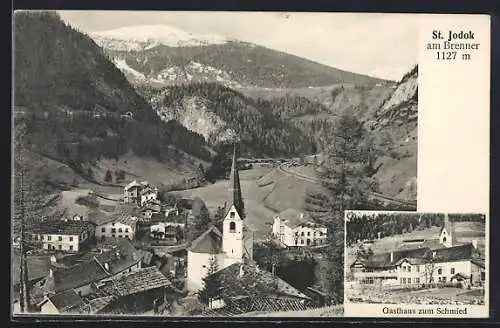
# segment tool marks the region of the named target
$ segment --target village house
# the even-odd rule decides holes
[[[223,223],[223,229],[222,233],[214,226],[212,226],[193,241],[187,252],[187,281],[186,286],[189,292],[197,292],[203,285],[203,278],[208,274],[208,267],[211,259],[215,257],[220,270],[235,263],[242,263],[246,260],[250,261],[253,260],[253,232],[248,229],[235,205],[242,198],[238,170],[236,164],[236,155],[234,151],[232,162],[229,185],[229,196],[226,203],[227,209]]]
[[[81,248],[83,246],[90,243],[95,233],[95,227],[91,222],[85,221],[79,221],[45,220],[31,229],[31,239],[44,250],[56,250],[68,252],[78,252]]]
[[[420,243],[419,247],[405,250],[399,250],[367,256],[358,256],[350,266],[353,277],[356,283],[371,285],[407,286],[434,283],[459,283],[464,287],[475,285],[483,285],[485,280],[485,268],[484,259],[478,247],[478,241],[474,239],[464,243],[457,242],[454,224],[446,214],[444,225],[440,231],[437,242],[429,241]]]
[[[275,216],[272,228],[273,236],[283,245],[287,247],[298,247],[320,245],[325,244],[327,240],[327,228],[312,221],[310,217],[293,209],[287,209]]]
[[[158,193],[158,189],[156,187],[152,187],[148,185],[143,188],[142,189],[140,192],[140,205],[141,207],[145,205],[148,202],[152,200],[157,200]]]
[[[174,288],[172,288],[172,284],[155,266],[144,268],[125,275],[104,280],[96,284],[94,293],[83,298],[83,302],[79,305],[79,313],[84,314],[94,313],[117,314],[142,314],[153,309],[157,300],[164,302],[178,297]]]
[[[179,210],[176,204],[172,206],[166,206],[164,212],[165,210],[165,217],[167,218],[172,215],[177,216],[179,215]]]
[[[95,231],[96,239],[100,240],[104,238],[127,238],[132,241],[135,237],[135,234],[137,230],[137,223],[138,219],[134,216],[122,213],[118,213],[120,214],[113,215],[102,221],[98,225]]]
[[[220,287],[219,293],[221,296],[214,298],[209,309],[204,312],[205,315],[224,316],[232,316],[245,313],[257,311],[301,311],[315,306],[312,299],[275,275],[252,264],[235,263],[207,277],[207,280],[223,281]]]
[[[82,302],[82,299],[74,290],[70,289],[69,290],[56,294],[46,296],[39,305],[41,313],[46,314],[58,314],[71,312],[75,312],[79,307]]]
[[[147,221],[151,219],[153,214],[157,214],[161,213],[161,205],[156,203],[157,202],[149,202],[145,204],[145,205],[141,210],[142,217],[143,221]]]
[[[141,199],[140,194],[140,192],[146,187],[150,184],[146,181],[139,182],[135,180],[127,184],[124,188],[124,202],[127,203],[134,203],[139,204]]]
[[[177,235],[180,230],[181,234],[185,227],[185,223],[175,222],[160,222],[150,226],[150,234],[152,238],[159,239],[168,239],[174,242],[178,241]]]
[[[50,267],[44,278],[35,283],[32,289],[32,296],[40,308],[45,304],[45,311],[55,311],[51,304],[47,301],[49,297],[56,296],[64,293],[64,298],[72,296],[71,290],[79,296],[82,297],[93,293],[95,284],[110,278],[123,276],[137,271],[141,269],[141,258],[139,253],[127,239],[111,239],[98,245],[99,252],[95,253],[90,252],[81,254],[75,258],[71,258],[68,263],[66,259],[61,259],[61,263],[54,263]],[[54,306],[61,311],[59,306],[51,300]],[[58,261],[54,258],[51,258],[53,262]]]

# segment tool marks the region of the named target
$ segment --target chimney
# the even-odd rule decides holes
[[[392,263],[394,260],[394,253],[392,250],[390,253],[390,262]]]
[[[477,249],[478,247],[477,243],[477,239],[473,239],[471,242],[474,248]]]
[[[109,263],[105,262],[107,263],[104,263],[104,268],[105,266],[106,271],[109,271]]]

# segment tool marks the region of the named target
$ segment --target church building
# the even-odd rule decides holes
[[[203,280],[209,272],[210,263],[215,261],[219,271],[236,263],[242,263],[253,260],[253,232],[246,227],[244,220],[244,206],[241,191],[239,175],[236,160],[236,147],[233,152],[232,165],[229,180],[229,192],[227,200],[225,204],[225,216],[223,222],[223,230],[222,232],[214,226],[212,226],[191,243],[187,253],[187,279],[186,286],[189,292],[196,292],[203,288]]]

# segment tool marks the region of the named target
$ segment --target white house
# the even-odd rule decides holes
[[[326,243],[327,237],[327,228],[313,222],[309,217],[304,215],[304,214],[293,209],[287,209],[275,216],[274,219],[272,230],[274,237],[283,245],[288,247],[297,246],[301,247],[306,246],[321,245]]]
[[[138,219],[134,216],[122,214],[115,215],[117,216],[112,216],[105,221],[99,224],[96,229],[95,232],[96,237],[98,240],[104,237],[119,238],[128,238],[129,240],[133,240],[137,229],[137,223]]]
[[[225,217],[223,223],[223,230],[221,233],[214,225],[193,241],[187,252],[187,279],[186,286],[189,292],[195,292],[203,287],[203,278],[207,276],[211,259],[216,260],[219,271],[236,263],[242,263],[253,260],[253,232],[247,228],[236,206],[241,202],[241,191],[238,172],[236,165],[236,156],[234,152],[230,176],[229,191],[229,197],[226,203],[227,208]]]
[[[141,202],[141,191],[148,187],[149,187],[149,183],[147,181],[143,181],[139,182],[136,179],[128,184],[124,187],[124,202],[127,203],[135,203],[140,204]]]
[[[81,297],[72,289],[67,290],[58,294],[47,295],[39,304],[40,312],[44,314],[58,314],[70,312],[74,309],[76,310],[83,301]]]
[[[150,230],[151,236],[162,239],[169,238],[175,238],[177,233],[177,229],[179,228],[184,229],[185,225],[184,223],[172,222],[160,222],[150,226]]]
[[[165,217],[167,217],[167,218],[171,215],[179,216],[179,211],[177,205],[173,205],[175,206],[165,207]]]
[[[95,227],[91,222],[85,221],[79,221],[47,220],[42,222],[37,226],[32,228],[31,235],[31,239],[43,249],[48,250],[56,250],[70,252],[78,252],[82,246],[90,242],[95,232]]]
[[[145,186],[140,192],[140,206],[143,206],[148,202],[152,200],[157,200],[158,193],[158,189],[156,187],[152,187],[148,185],[149,186]]]
[[[355,281],[362,284],[393,285],[415,285],[433,283],[439,283],[460,282],[464,286],[484,284],[485,278],[485,265],[476,238],[464,243],[457,243],[456,233],[453,223],[446,214],[444,226],[440,231],[438,242],[432,246],[423,245],[417,248],[402,250],[396,250],[371,256],[358,257],[350,266],[351,272]]]

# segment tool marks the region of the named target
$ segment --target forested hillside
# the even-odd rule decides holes
[[[163,122],[152,109],[148,102],[134,90],[121,71],[117,69],[100,48],[91,38],[64,24],[55,12],[24,12],[16,12],[14,19],[14,51],[16,59],[14,65],[16,122],[26,122],[28,143],[33,151],[40,153],[67,164],[80,173],[92,178],[92,165],[102,157],[117,158],[130,151],[139,156],[153,156],[159,160],[172,159],[180,160],[183,152],[208,161],[211,157],[203,137],[186,129],[177,122]]]
[[[151,102],[158,113],[165,121],[174,120],[181,122],[184,126],[205,136],[210,145],[216,145],[231,138],[228,133],[241,139],[241,154],[261,156],[293,156],[312,153],[316,152],[314,140],[292,124],[283,119],[283,116],[292,115],[305,111],[315,111],[319,104],[315,104],[301,97],[295,104],[291,103],[290,106],[274,106],[273,102],[267,101],[259,101],[249,98],[234,90],[217,83],[194,83],[174,86],[159,90],[151,88],[140,88],[145,95]]]

